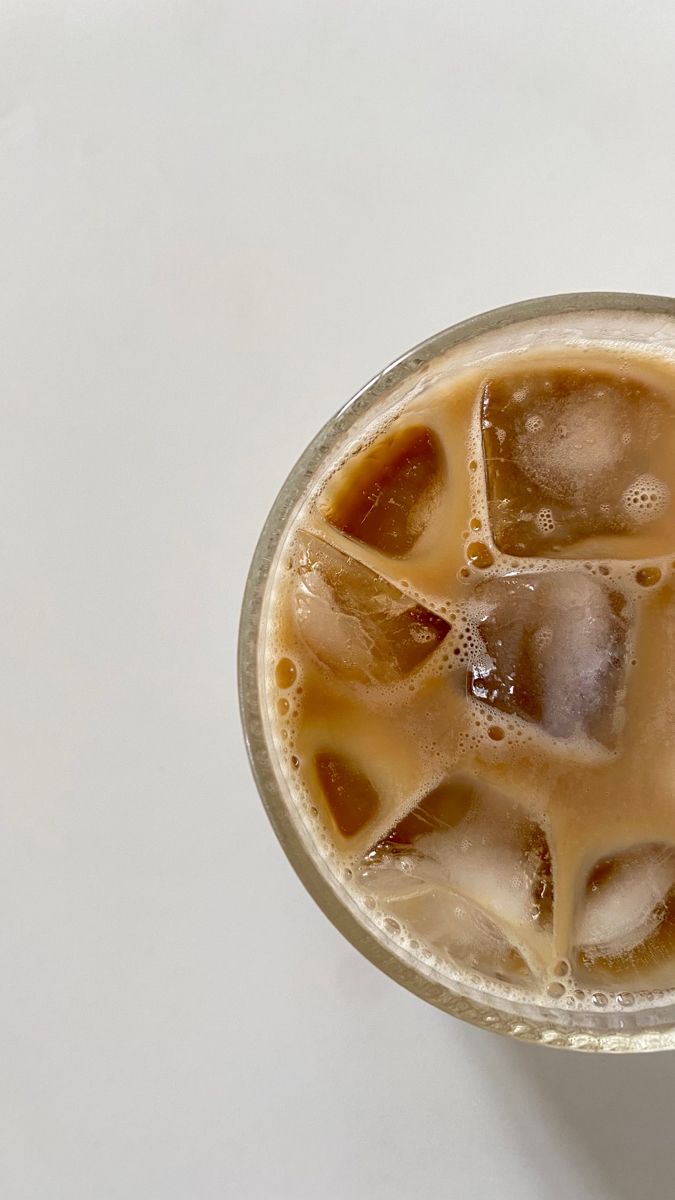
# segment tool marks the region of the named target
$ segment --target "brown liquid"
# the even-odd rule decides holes
[[[601,987],[593,1002],[633,1004],[658,989],[675,989],[675,751],[670,749],[675,703],[675,369],[645,358],[572,351],[468,372],[447,389],[420,396],[336,470],[306,504],[291,536],[272,614],[273,654],[270,663],[270,712],[299,802],[314,817],[317,840],[347,869],[354,894],[387,930],[435,965],[569,1004]]]

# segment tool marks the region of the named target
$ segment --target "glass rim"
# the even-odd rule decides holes
[[[379,398],[431,361],[448,353],[454,347],[505,327],[569,313],[627,312],[675,318],[675,298],[624,292],[576,292],[535,298],[496,308],[464,320],[424,340],[394,360],[354,394],[319,430],[289,472],[266,518],[252,558],[243,598],[238,639],[238,686],[240,713],[249,761],[261,800],[278,840],[298,878],[329,920],[361,954],[396,982],[438,1008],[476,1026],[521,1040],[557,1048],[620,1053],[675,1049],[675,1006],[670,1006],[671,1022],[622,1031],[611,1026],[577,1029],[556,1022],[555,1010],[534,1004],[528,1008],[541,1011],[542,1019],[532,1018],[486,994],[484,1000],[457,990],[452,981],[433,980],[390,948],[346,904],[318,853],[313,855],[298,826],[290,818],[287,801],[280,785],[265,730],[259,654],[266,593],[275,555],[297,505],[336,438],[345,433]],[[651,1009],[654,1016],[667,1010]]]

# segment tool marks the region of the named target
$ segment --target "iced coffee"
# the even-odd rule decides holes
[[[632,1009],[675,988],[675,628],[675,366],[637,351],[569,347],[502,356],[395,406],[325,469],[292,523],[275,581],[266,662],[267,698],[276,743],[292,793],[318,849],[332,863],[364,915],[413,956],[442,973],[503,994],[557,1004]]]

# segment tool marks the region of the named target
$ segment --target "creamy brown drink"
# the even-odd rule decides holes
[[[664,1001],[675,986],[675,754],[670,733],[675,715],[675,363],[627,346],[556,346],[499,354],[392,404],[331,462],[296,513],[277,566],[269,612],[264,668],[270,729],[295,803],[317,846],[367,919],[426,968],[489,993],[563,1008],[626,1011]]]

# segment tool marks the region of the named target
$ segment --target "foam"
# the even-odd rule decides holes
[[[543,507],[538,512],[536,516],[536,524],[543,534],[550,534],[554,532],[555,528],[555,521],[553,513],[551,509],[547,507]]]
[[[658,519],[666,510],[670,501],[670,491],[667,484],[651,475],[643,474],[636,479],[625,491],[622,498],[623,507],[632,523],[636,525],[646,524]]]

